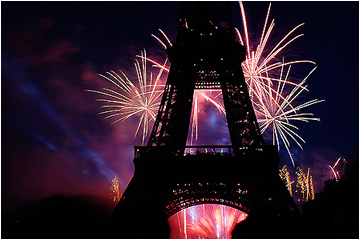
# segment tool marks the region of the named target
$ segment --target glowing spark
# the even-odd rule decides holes
[[[162,41],[156,36],[153,34],[150,35],[155,38],[165,49],[167,48],[166,44]],[[159,30],[161,33],[165,38],[170,46],[172,46],[172,44],[167,35],[160,29]]]
[[[237,209],[228,206],[215,204],[204,204],[202,205],[198,205],[187,208],[175,214],[168,219],[169,224],[171,229],[170,238],[185,239],[204,238],[217,239],[223,238],[227,239],[231,238],[231,233],[237,223],[238,224],[247,218],[247,214]]]
[[[190,144],[191,146],[193,144],[194,136],[196,141],[198,138],[198,116],[199,112],[198,107],[198,97],[195,93],[193,103],[194,101],[194,106],[192,110],[191,123],[191,137]]]
[[[297,178],[297,184],[296,186],[300,188],[302,195],[303,199],[307,201],[310,199],[314,199],[314,192],[313,181],[312,176],[310,172],[310,168],[308,168],[307,173],[306,175],[300,167],[298,167],[296,172]]]
[[[157,40],[158,40],[159,43],[166,49],[167,48],[166,44],[163,44],[165,43],[161,41],[158,37],[153,34],[150,35],[153,37]]]
[[[331,170],[336,181],[337,183],[339,178],[338,175],[335,171],[333,167],[330,165],[328,165]]]
[[[147,74],[146,61],[146,51],[144,50],[141,54],[141,63],[137,59],[134,63],[138,82],[138,86],[135,86],[133,82],[128,78],[124,72],[120,70],[120,75],[114,71],[107,72],[108,75],[99,75],[111,83],[112,83],[116,90],[107,88],[103,88],[102,91],[94,90],[87,90],[90,92],[96,93],[105,97],[97,100],[98,101],[107,103],[101,107],[107,109],[99,113],[107,116],[104,118],[117,118],[112,124],[129,119],[134,116],[139,116],[138,125],[134,135],[134,139],[136,137],[142,125],[142,145],[147,137],[149,126],[151,121],[155,120],[164,86],[160,84],[160,79],[164,70],[163,68],[160,68],[158,73],[154,79],[152,72],[149,77]],[[167,62],[167,59],[163,65],[165,66]]]
[[[202,90],[198,90],[200,91],[196,91],[194,92],[199,92],[197,93],[205,98],[205,100],[206,100],[212,103],[219,111],[221,113],[225,114],[225,110],[224,106],[223,106],[219,103],[214,100],[214,99],[218,98],[216,97],[213,99],[207,95],[205,94],[207,91],[205,90],[206,91]],[[209,92],[214,92],[219,91],[221,90],[215,90],[209,91],[208,89],[208,93]],[[220,93],[221,95],[221,92]]]
[[[171,42],[165,33],[160,29],[159,30],[165,38],[169,44],[171,47],[172,45],[172,43]]]
[[[336,180],[337,183],[338,181],[341,177],[341,176],[339,172],[340,171],[335,171],[335,169],[338,165],[340,161],[343,158],[339,157],[335,163],[334,166],[328,165],[331,170],[332,174],[333,175],[335,180]],[[347,160],[343,159],[343,162],[346,163],[346,161]]]
[[[157,67],[162,69],[167,72],[171,71],[170,70],[167,66],[166,68],[166,64],[161,64],[157,62],[156,61],[146,57],[147,56],[137,55],[135,56],[150,62],[156,65],[153,65],[153,67]],[[166,62],[167,64],[167,60],[166,58]]]
[[[111,193],[111,194],[113,197],[115,202],[119,202],[120,198],[121,200],[122,194],[122,189],[120,187],[119,182],[117,178],[117,175],[114,175],[116,176],[112,179],[112,183],[110,187]]]
[[[192,145],[194,140],[196,141],[198,138],[198,115],[200,111],[199,105],[204,101],[208,101],[212,104],[218,109],[220,114],[225,114],[225,108],[220,103],[216,102],[216,98],[221,94],[221,90],[195,90],[194,93],[193,105],[194,105],[192,110],[191,123],[192,128],[191,129],[191,134],[190,145]],[[217,96],[213,97],[211,95],[212,92],[220,92]]]
[[[289,191],[291,196],[292,196],[292,188],[291,184],[295,182],[290,180],[290,175],[289,173],[286,165],[285,165],[279,170],[280,174],[279,172],[280,178],[284,181],[285,181],[286,186],[288,190]]]

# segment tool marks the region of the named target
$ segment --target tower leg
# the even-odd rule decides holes
[[[177,69],[175,63],[175,66],[171,68],[168,78],[158,115],[149,141],[148,146],[166,146],[169,151],[178,154],[183,154],[186,143],[190,120],[195,84],[193,71],[189,70],[186,68]]]

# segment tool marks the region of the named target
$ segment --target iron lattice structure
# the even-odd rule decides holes
[[[235,34],[231,16],[230,3],[208,2],[189,2],[182,4],[180,20],[178,27],[178,32],[175,44],[167,49],[168,57],[171,63],[170,71],[155,124],[149,140],[148,146],[163,146],[175,153],[183,153],[186,143],[194,92],[195,89],[222,89],[224,104],[231,141],[236,154],[239,147],[252,145],[256,146],[265,144],[260,131],[248,92],[247,86],[242,71],[241,64],[245,57],[245,48],[235,41]]]
[[[147,147],[135,147],[135,173],[113,214],[111,224],[117,228],[121,228],[117,237],[132,238],[165,238],[170,236],[166,219],[179,211],[194,205],[211,203],[227,205],[238,209],[250,215],[257,216],[265,212],[273,216],[289,217],[300,212],[278,174],[278,156],[276,146],[265,145],[254,111],[240,64],[245,60],[245,48],[235,41],[235,34],[231,14],[230,2],[186,2],[181,4],[180,19],[178,26],[176,42],[166,49],[171,66],[158,114]],[[194,92],[195,89],[222,89],[223,98],[232,146],[186,146]]]

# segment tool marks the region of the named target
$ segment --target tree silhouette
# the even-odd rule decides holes
[[[359,162],[358,157],[349,161],[345,171],[345,176],[337,181],[334,179],[326,181],[323,191],[316,194],[315,199],[304,203],[302,210],[303,210],[303,230],[306,238],[359,238],[359,175],[358,171],[359,167]]]

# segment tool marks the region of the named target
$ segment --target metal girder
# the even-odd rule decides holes
[[[235,41],[234,31],[232,22],[229,2],[184,2],[182,6],[177,38],[175,43],[167,49],[168,57],[172,65],[171,66],[159,111],[147,146],[165,146],[173,153],[183,153],[185,147],[190,120],[194,89],[222,89],[223,96],[229,130],[231,140],[235,153],[240,146],[257,145],[265,145],[262,137],[247,89],[246,83],[242,72],[241,63],[245,58],[245,48]]]

